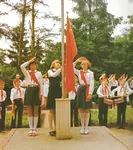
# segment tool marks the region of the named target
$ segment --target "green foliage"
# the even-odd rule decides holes
[[[96,79],[98,79],[97,75],[98,77],[104,71],[109,68],[109,64],[108,61],[111,61],[110,56],[112,44],[111,42],[112,40],[111,34],[112,35],[115,28],[118,24],[120,24],[122,18],[116,18],[111,14],[107,12],[107,3],[104,2],[106,1],[100,0],[84,0],[86,1],[73,0],[76,4],[76,5],[73,9],[76,14],[77,12],[78,18],[74,19],[71,19],[73,29],[78,49],[78,55],[81,56],[85,56],[91,61],[93,65],[92,70],[97,74]],[[93,69],[95,66],[94,70]]]

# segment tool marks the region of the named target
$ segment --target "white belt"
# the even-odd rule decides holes
[[[0,100],[0,102],[4,102],[6,100]]]

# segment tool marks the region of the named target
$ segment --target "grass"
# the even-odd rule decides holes
[[[113,109],[109,109],[108,112],[108,127],[114,127],[118,125],[116,123],[117,119],[117,108]],[[127,106],[126,113],[126,126],[129,128],[133,129],[133,107],[132,109],[130,105],[128,108]],[[92,109],[91,115],[91,119],[92,125],[98,125],[99,124],[98,117],[98,109],[94,109],[93,111]]]
[[[117,115],[117,108],[113,109],[109,109],[108,112],[108,126],[110,127],[114,127],[118,125],[116,125]],[[126,112],[126,125],[129,129],[133,130],[133,108],[130,107],[132,106],[128,106]],[[99,124],[98,117],[98,109],[92,109],[91,116],[91,122],[92,126],[95,126]],[[11,112],[9,111],[7,111],[6,115],[5,124],[5,128],[6,130],[10,130],[11,122],[11,117],[12,119]],[[29,127],[28,124],[27,115],[26,111],[24,111],[23,116],[23,122],[22,120],[23,127],[27,128]],[[41,117],[41,122],[43,122],[44,118],[44,114],[42,114]]]

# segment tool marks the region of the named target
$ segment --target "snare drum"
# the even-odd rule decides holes
[[[118,98],[114,100],[115,105],[116,104],[123,103],[124,102],[124,98]]]
[[[112,105],[113,104],[113,100],[106,98],[105,100],[104,98],[104,103],[109,104],[107,105]]]

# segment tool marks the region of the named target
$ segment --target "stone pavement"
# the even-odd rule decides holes
[[[14,129],[12,129],[9,133],[3,140],[3,142],[0,142],[0,150],[82,150],[84,149],[89,150],[87,149],[94,150],[133,150],[133,148],[128,145],[127,145],[121,141],[120,140],[112,131],[105,127],[95,126],[91,127],[89,127],[89,131],[90,131],[88,135],[80,135],[79,133],[80,127],[75,127],[71,128],[72,138],[67,140],[57,140],[56,137],[53,137],[49,136],[48,132],[48,128],[39,128],[38,131],[38,135],[35,137],[30,137],[26,134],[28,134],[28,128]]]

